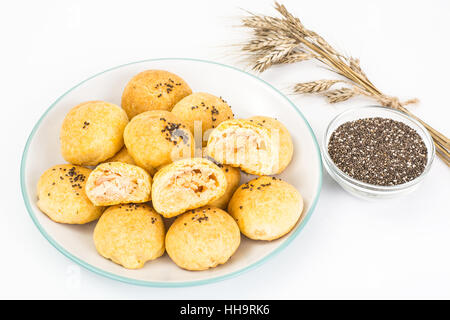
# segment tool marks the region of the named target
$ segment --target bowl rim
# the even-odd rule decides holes
[[[240,275],[257,267],[263,264],[285,249],[298,235],[304,227],[310,218],[317,204],[322,186],[323,174],[321,154],[319,144],[313,130],[305,117],[293,102],[279,90],[266,81],[250,73],[233,66],[213,61],[193,58],[171,57],[159,58],[146,59],[127,63],[115,66],[95,74],[80,82],[57,98],[47,109],[41,116],[33,128],[27,139],[22,155],[20,167],[20,182],[22,195],[27,211],[35,225],[47,241],[61,253],[74,262],[88,270],[104,277],[130,284],[151,287],[187,287],[208,284],[228,279]],[[227,274],[206,279],[190,281],[181,281],[171,282],[139,280],[115,274],[104,270],[90,264],[82,260],[71,253],[63,247],[54,239],[50,236],[39,222],[36,217],[26,190],[26,183],[25,170],[28,157],[28,151],[35,134],[43,120],[61,99],[78,87],[90,80],[105,73],[131,65],[147,62],[154,62],[157,61],[186,61],[197,62],[216,65],[237,71],[261,82],[273,90],[288,102],[304,121],[312,137],[315,147],[318,159],[319,181],[313,200],[309,209],[305,214],[297,228],[289,233],[286,239],[281,245],[264,257],[253,263],[243,268]]]
[[[432,137],[426,128],[418,121],[412,117],[400,111],[391,108],[378,105],[369,105],[367,106],[359,106],[348,109],[341,112],[332,119],[327,126],[322,138],[322,154],[324,158],[324,162],[329,170],[330,170],[341,179],[355,187],[362,189],[365,191],[376,191],[385,193],[404,190],[414,186],[422,181],[429,171],[435,158],[435,148]],[[391,186],[387,186],[375,185],[363,182],[351,177],[335,165],[328,152],[328,141],[327,137],[333,125],[343,116],[350,113],[354,113],[363,109],[370,109],[381,110],[395,114],[412,123],[420,129],[431,147],[431,149],[427,147],[428,156],[427,163],[422,173],[414,179],[405,183]],[[364,119],[362,116],[360,119]]]

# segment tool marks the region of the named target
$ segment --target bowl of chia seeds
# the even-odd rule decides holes
[[[428,132],[419,122],[407,115],[394,109],[378,106],[369,106],[349,109],[341,113],[332,120],[328,126],[324,135],[322,148],[323,162],[326,169],[332,178],[348,192],[359,197],[368,199],[389,198],[408,193],[416,189],[429,171],[435,155],[435,150],[432,138]]]

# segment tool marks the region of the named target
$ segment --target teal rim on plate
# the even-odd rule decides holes
[[[287,247],[306,225],[316,206],[319,197],[322,184],[322,163],[320,149],[317,140],[311,127],[305,117],[290,99],[273,86],[267,82],[254,75],[235,67],[220,63],[206,60],[190,58],[156,58],[137,61],[116,66],[96,74],[82,81],[60,96],[43,114],[33,128],[27,140],[22,156],[20,170],[20,178],[21,190],[25,205],[30,216],[36,226],[43,236],[59,251],[74,262],[91,271],[102,276],[123,282],[135,285],[154,287],[183,287],[200,285],[212,283],[235,277],[263,264]],[[225,275],[202,280],[179,282],[166,282],[144,281],[125,277],[114,274],[95,267],[73,255],[55,241],[44,229],[37,219],[30,203],[30,200],[26,191],[25,176],[25,168],[30,144],[34,136],[42,121],[50,110],[64,97],[76,88],[88,81],[100,75],[126,66],[146,62],[159,61],[170,60],[193,61],[217,65],[234,70],[258,80],[276,92],[287,101],[302,118],[311,134],[316,148],[317,157],[319,162],[319,184],[312,204],[297,228],[287,235],[288,238],[277,248],[266,256],[250,265],[241,269]]]

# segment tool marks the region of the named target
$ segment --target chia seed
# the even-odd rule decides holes
[[[370,184],[384,186],[391,186],[406,183],[420,176],[424,170],[427,162],[428,153],[424,141],[416,131],[402,122],[384,118],[377,117],[356,120],[347,122],[338,127],[332,134],[328,146],[328,152],[332,160],[338,168],[351,177],[357,180]]]

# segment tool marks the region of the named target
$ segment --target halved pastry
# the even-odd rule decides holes
[[[292,157],[293,147],[289,133],[285,127],[278,121],[274,119],[266,117],[256,117],[248,119],[237,119],[224,121],[215,129],[211,133],[208,140],[207,149],[207,153],[218,162],[240,168],[244,171],[250,174],[261,175],[268,175],[277,174],[283,171],[289,163]]]
[[[140,203],[149,201],[151,194],[151,177],[145,170],[137,166],[119,162],[104,163],[96,167],[94,171],[90,174],[86,184],[86,193],[89,199],[97,206],[106,206],[125,203]]]
[[[254,122],[263,126],[276,133],[275,139],[279,142],[278,162],[278,166],[277,170],[274,174],[279,174],[288,166],[292,159],[293,155],[293,144],[291,136],[288,130],[283,123],[276,119],[270,117],[262,116],[254,116],[248,119],[249,121]]]
[[[200,207],[220,197],[225,193],[227,186],[226,178],[222,170],[212,162],[208,160],[200,158],[187,159],[179,160],[162,168],[155,174],[152,189],[152,202],[154,209],[165,217],[168,218],[178,215],[188,210]]]

